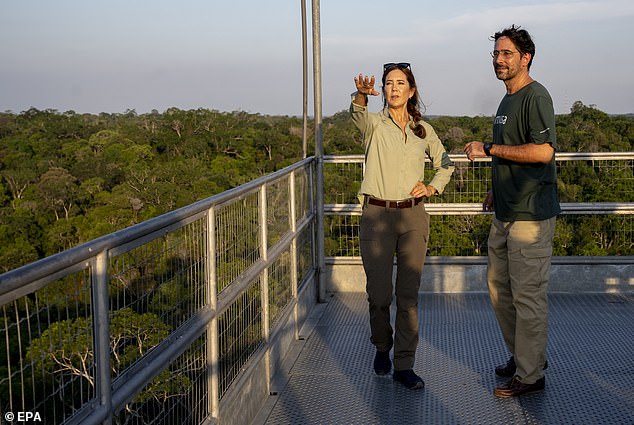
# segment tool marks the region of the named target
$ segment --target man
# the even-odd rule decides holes
[[[488,241],[488,261],[487,280],[490,297],[503,337],[511,356],[507,363],[494,369],[497,375],[511,378],[508,382],[495,388],[494,394],[499,397],[512,397],[545,389],[545,379],[548,315],[547,290],[556,217],[560,212],[554,155],[556,147],[555,120],[552,100],[547,90],[528,75],[535,52],[535,46],[528,32],[514,25],[494,34],[493,66],[496,76],[506,85],[506,94],[499,105],[493,125],[493,143],[470,142],[463,148],[469,159],[492,156],[492,190],[487,195],[483,204],[484,211],[495,210]]]

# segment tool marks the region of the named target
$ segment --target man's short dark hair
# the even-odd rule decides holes
[[[512,26],[495,33],[491,38],[492,40],[496,41],[502,37],[508,37],[513,43],[521,54],[528,53],[532,56],[528,64],[528,69],[530,69],[535,53],[535,45],[529,33],[520,27],[513,24]]]

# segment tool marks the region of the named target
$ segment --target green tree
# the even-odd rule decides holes
[[[3,185],[10,192],[13,207],[16,208],[24,198],[26,191],[37,181],[38,175],[38,165],[34,159],[32,153],[21,151],[8,147],[3,154],[2,163],[0,167],[0,175],[4,181]]]
[[[33,365],[33,376],[39,381],[33,382],[36,399],[44,399],[67,382],[82,381],[83,385],[64,386],[75,391],[64,391],[62,396],[48,399],[46,417],[52,419],[59,419],[69,412],[78,408],[87,395],[94,394],[94,354],[91,318],[80,317],[55,322],[37,338],[33,339],[28,347],[25,360]],[[109,344],[111,371],[115,377],[142,355],[157,345],[170,334],[171,329],[152,313],[139,314],[128,308],[115,311],[111,319]],[[185,375],[173,376],[168,373],[163,373],[136,399],[138,403],[125,406],[129,412],[138,412],[144,402],[154,399],[164,402],[171,396],[181,393],[188,385],[188,380]]]
[[[57,221],[61,218],[69,219],[72,209],[76,202],[76,197],[78,190],[78,180],[65,169],[56,167],[52,167],[41,176],[37,184],[38,197],[42,200],[42,205],[44,209],[52,211]]]

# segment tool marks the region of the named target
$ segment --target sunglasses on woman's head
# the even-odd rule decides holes
[[[392,67],[396,67],[400,69],[409,69],[411,72],[411,67],[410,63],[402,62],[398,63],[386,63],[383,65],[384,71]]]

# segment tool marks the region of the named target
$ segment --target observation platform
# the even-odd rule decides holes
[[[545,391],[510,399],[495,398],[493,388],[505,380],[494,375],[493,366],[506,362],[508,356],[486,293],[420,293],[420,335],[415,370],[425,381],[425,389],[412,391],[393,381],[391,376],[381,377],[375,375],[372,368],[374,349],[369,340],[367,301],[364,293],[330,292],[328,302],[315,305],[301,332],[301,339],[293,343],[273,381],[271,393],[253,424],[601,424],[634,424],[634,293],[551,293],[548,362]]]
[[[606,255],[553,257],[550,284],[551,316],[546,391],[513,399],[496,399],[492,391],[499,382],[492,369],[509,358],[486,294],[486,257],[472,255],[484,245],[489,222],[478,203],[464,204],[464,198],[484,199],[486,163],[459,156],[469,191],[449,190],[453,197],[427,206],[436,224],[435,247],[427,257],[420,290],[420,342],[415,369],[427,383],[423,391],[411,391],[373,372],[364,276],[358,246],[360,208],[328,188],[353,188],[362,177],[362,157],[328,158],[330,184],[324,186],[323,210],[318,195],[318,161],[311,157],[238,187],[0,275],[0,353],[0,425],[6,412],[42,412],[46,424],[95,425],[123,423],[256,425],[267,424],[634,424],[634,258],[632,251],[634,205],[630,188],[633,153],[560,157],[563,169],[578,160],[584,173],[592,171],[598,180],[612,181],[610,176],[623,175],[623,191],[613,195],[623,202],[562,204],[560,248],[581,246]],[[576,238],[575,229],[592,228],[591,239]],[[478,237],[459,240],[461,233]],[[442,256],[443,252],[459,253],[457,257]],[[471,247],[466,252],[455,245]]]

